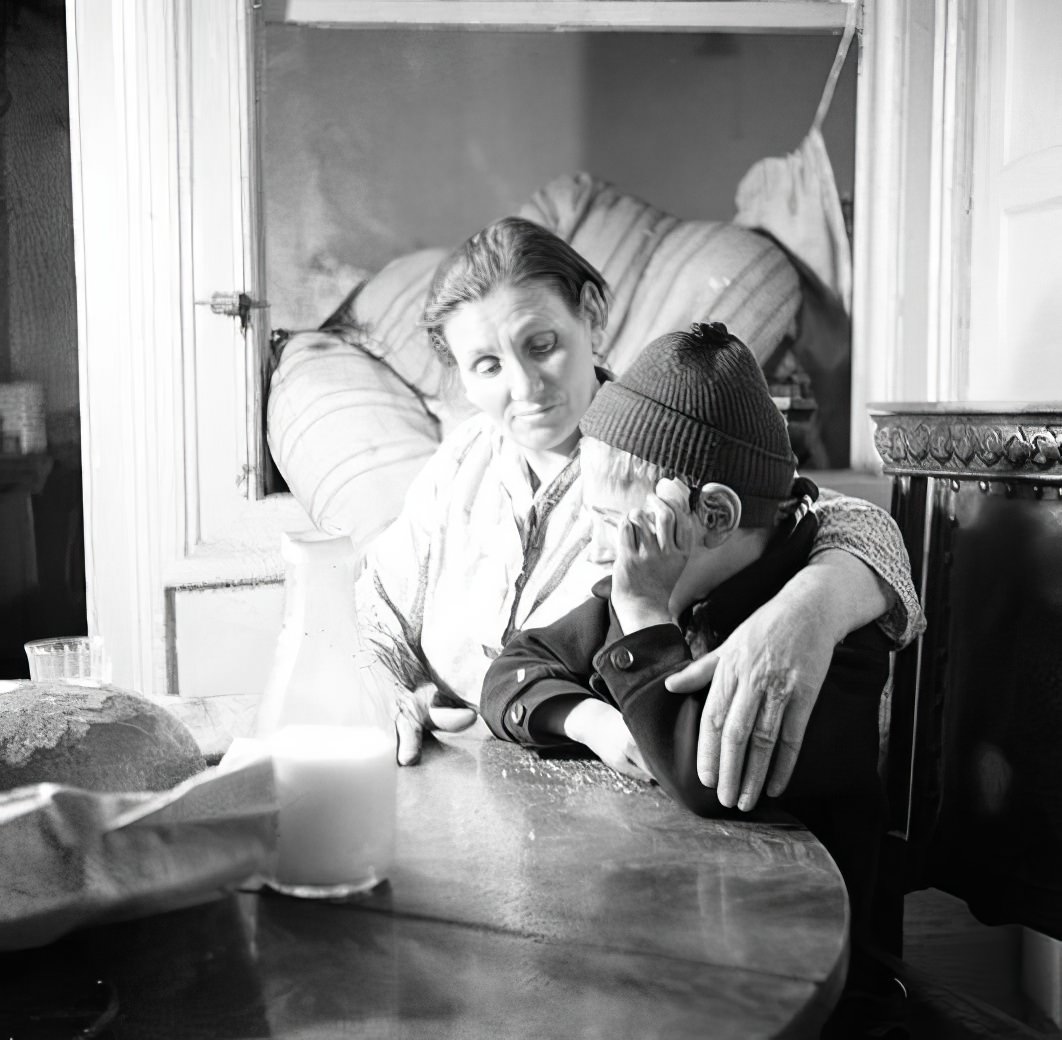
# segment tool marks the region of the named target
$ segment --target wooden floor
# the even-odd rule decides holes
[[[1020,992],[1020,929],[1016,926],[986,927],[975,920],[961,901],[937,890],[910,893],[905,900],[904,959],[898,973],[908,989],[908,1024],[912,1040],[979,1040],[1017,1040],[1021,1038],[1062,1037],[1062,1032],[1031,1004]]]

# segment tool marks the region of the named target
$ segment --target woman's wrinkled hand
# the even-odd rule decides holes
[[[715,788],[721,804],[747,811],[754,807],[765,787],[769,797],[782,795],[792,776],[809,720],[832,661],[835,648],[846,635],[882,616],[890,606],[888,586],[860,559],[841,549],[818,552],[777,595],[738,626],[718,648],[666,679],[666,688],[679,693],[697,692],[711,684],[700,722],[697,758],[698,777],[705,786]]]
[[[400,766],[416,764],[420,759],[425,731],[438,730],[446,732],[460,732],[470,727],[476,721],[477,713],[461,701],[440,691],[434,683],[424,683],[412,690],[396,685],[397,711],[395,721],[397,736],[397,761]]]
[[[602,761],[620,774],[642,781],[649,782],[653,779],[620,711],[607,703],[587,697],[578,703],[569,713],[565,722],[565,734],[571,739],[583,744],[595,753]]]
[[[697,758],[698,777],[706,787],[715,787],[721,805],[748,811],[755,806],[766,784],[767,795],[775,798],[785,790],[794,770],[809,719],[830,665],[837,639],[813,612],[789,610],[771,600],[738,626],[720,646],[668,678],[665,684],[672,692],[693,693],[711,684],[700,722]]]

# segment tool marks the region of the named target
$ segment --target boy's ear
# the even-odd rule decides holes
[[[739,527],[742,509],[740,499],[735,491],[727,485],[716,483],[708,483],[700,488],[700,496],[695,511],[696,515],[705,531],[704,543],[707,548],[717,547],[727,540]]]
[[[581,289],[579,309],[581,313],[590,319],[592,342],[595,350],[599,345],[607,324],[608,314],[607,304],[601,293],[593,282],[586,281]]]

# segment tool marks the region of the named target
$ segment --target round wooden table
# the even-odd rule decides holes
[[[804,828],[782,815],[722,822],[701,820],[672,803],[660,789],[624,779],[596,761],[548,758],[493,740],[480,729],[428,742],[421,765],[399,771],[398,863],[390,881],[358,902],[320,903],[247,892],[192,909],[77,932],[45,948],[0,956],[0,1036],[66,1036],[104,1017],[107,1031],[82,1034],[123,1040],[275,1037],[503,1040],[581,1037],[683,1040],[695,1037],[815,1036],[840,994],[847,963],[848,906],[839,872],[825,850]],[[35,1032],[19,1029],[36,1013]]]

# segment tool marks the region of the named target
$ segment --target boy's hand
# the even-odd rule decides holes
[[[571,739],[583,744],[591,750],[606,764],[623,775],[639,780],[649,782],[652,778],[641,754],[619,710],[605,702],[588,697],[573,707],[567,716],[564,725],[565,734]]]
[[[653,625],[670,623],[672,619],[669,603],[672,592],[689,559],[690,545],[687,517],[677,517],[674,505],[652,493],[643,509],[631,511],[619,526],[616,559],[613,567],[612,604],[624,633],[631,633]]]

